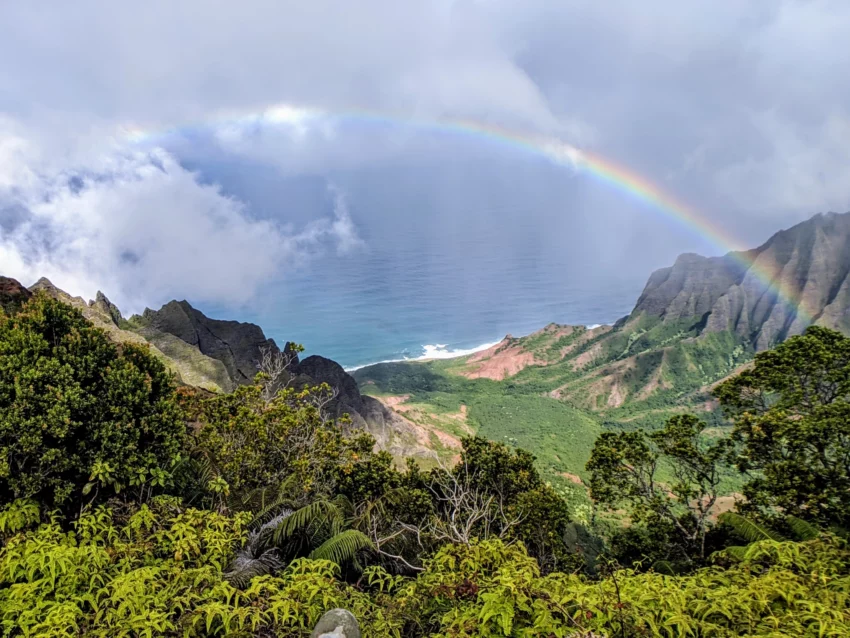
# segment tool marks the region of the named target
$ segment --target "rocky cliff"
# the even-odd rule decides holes
[[[203,355],[218,361],[223,365],[232,384],[243,384],[252,381],[259,370],[262,349],[267,348],[275,352],[279,351],[274,341],[266,338],[261,328],[255,324],[211,319],[184,301],[170,301],[158,311],[146,309],[142,315],[132,317],[130,323],[142,334],[155,343],[160,335],[170,335],[197,349]]]
[[[185,301],[171,301],[158,310],[146,309],[142,315],[125,319],[119,309],[102,293],[98,292],[95,299],[87,302],[82,297],[72,297],[43,277],[28,289],[14,279],[0,276],[0,308],[7,313],[16,313],[35,291],[39,291],[79,309],[88,320],[105,331],[112,340],[121,343],[129,342],[149,345],[154,355],[158,357],[173,371],[180,382],[212,391],[232,391],[236,386],[250,382],[258,372],[263,350],[281,352],[274,340],[266,337],[259,326],[249,323],[211,319]],[[338,417],[348,413],[354,425],[366,429],[375,437],[378,447],[389,451],[399,459],[408,456],[431,458],[435,456],[426,433],[373,398],[361,395],[357,383],[340,365],[329,359],[315,355],[300,361],[295,357],[288,374],[297,386],[327,383],[337,395],[328,408]]]
[[[693,319],[698,332],[719,332],[729,330],[748,341],[756,350],[763,350],[792,335],[799,334],[812,323],[850,332],[850,213],[840,214],[830,213],[817,215],[793,227],[775,234],[761,246],[752,250],[708,258],[693,254],[682,254],[671,267],[661,269],[652,274],[631,315],[632,319],[642,316],[659,318],[667,322]]]
[[[440,365],[435,374],[449,375],[448,380],[428,383],[443,390],[458,385],[450,377],[485,378],[504,382],[507,389],[551,397],[601,415],[621,427],[636,427],[642,419],[653,425],[665,410],[713,410],[708,388],[749,364],[754,354],[804,330],[813,323],[850,333],[850,213],[817,215],[791,228],[777,232],[758,248],[717,257],[682,254],[673,265],[652,273],[632,312],[611,326],[586,327],[552,325],[522,338],[508,337],[490,349]],[[404,402],[398,404],[412,420],[417,413],[407,405],[424,400],[416,394],[428,390],[421,373],[387,364],[360,370],[354,375],[363,384],[374,383],[378,391],[403,395]],[[421,408],[425,423],[433,419],[433,413]]]
[[[18,311],[21,307],[32,295],[30,291],[16,280],[6,277],[0,275],[0,311],[8,313],[13,313]]]

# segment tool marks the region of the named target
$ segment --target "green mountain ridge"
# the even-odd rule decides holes
[[[281,351],[273,339],[268,339],[259,326],[248,323],[210,319],[185,301],[171,301],[158,310],[147,309],[141,314],[125,319],[118,308],[98,291],[95,299],[87,302],[82,297],[74,297],[58,288],[45,278],[40,279],[28,289],[14,279],[0,276],[0,307],[10,312],[16,311],[34,292],[40,291],[78,309],[93,324],[106,332],[110,339],[119,343],[145,344],[175,375],[179,383],[212,392],[231,392],[239,385],[251,382],[258,371],[264,348],[275,355]],[[299,360],[296,354],[281,381],[303,386],[327,383],[336,394],[329,407],[336,416],[348,414],[355,426],[365,429],[375,438],[379,449],[388,450],[399,460],[409,456],[418,458],[427,465],[438,457],[428,430],[403,418],[372,397],[361,395],[356,383],[335,361],[315,355]]]
[[[605,429],[659,428],[669,416],[687,411],[700,413],[710,424],[723,428],[723,421],[709,392],[712,386],[747,365],[757,351],[764,350],[814,324],[850,332],[850,214],[820,214],[789,229],[778,232],[756,250],[708,258],[685,253],[671,266],[652,273],[632,312],[612,325],[593,328],[552,324],[523,338],[508,337],[488,350],[452,360],[405,362],[370,366],[353,372],[363,391],[380,397],[413,420],[437,413],[443,406],[466,406],[467,430],[493,439],[510,441],[533,452],[550,480],[572,490],[582,474],[596,433]]]
[[[850,323],[850,214],[821,214],[775,235],[753,250],[714,258],[685,253],[671,266],[652,273],[632,312],[612,326],[587,327],[552,324],[523,338],[509,336],[489,350],[450,360],[376,364],[348,374],[334,361],[317,355],[293,363],[288,374],[299,384],[327,382],[335,391],[336,414],[350,413],[353,423],[371,432],[379,448],[390,451],[399,463],[413,455],[427,466],[456,458],[462,437],[475,433],[534,451],[545,474],[565,489],[577,490],[594,437],[604,429],[656,428],[676,412],[699,411],[711,424],[723,425],[709,394],[711,386],[746,365],[755,353],[804,330],[811,322],[848,332]],[[69,295],[42,278],[28,290],[13,279],[1,278],[0,301],[10,312],[37,289],[74,306],[117,342],[146,343],[183,384],[223,393],[250,381],[257,372],[263,349],[281,352],[257,325],[208,318],[186,301],[175,301],[127,319],[101,292],[90,302]]]

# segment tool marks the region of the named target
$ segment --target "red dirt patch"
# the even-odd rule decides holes
[[[560,476],[567,479],[572,482],[579,485],[583,484],[582,479],[578,475],[566,472],[560,472],[559,475]]]
[[[425,414],[418,407],[404,404],[411,395],[398,395],[400,396],[377,397],[383,404],[395,412],[397,416],[409,429],[415,436],[418,443],[429,448],[431,444],[431,435],[435,436],[444,447],[458,449],[462,447],[459,437],[443,431],[431,425],[418,423],[409,418]],[[465,418],[466,412],[464,404],[459,413],[447,416],[451,418]],[[433,413],[426,416],[437,417]]]
[[[587,350],[576,357],[572,363],[574,370],[578,370],[594,360],[601,354],[603,347],[601,342],[594,345]]]
[[[410,407],[402,405],[410,398],[410,395],[401,395],[397,396],[376,397],[388,407],[397,411],[403,412]]]
[[[533,365],[537,362],[533,353],[525,351],[509,334],[498,344],[473,355],[468,359],[468,363],[478,363],[479,365],[472,369],[460,372],[462,376],[472,379],[481,378],[487,378],[499,381],[516,374],[529,365]]]

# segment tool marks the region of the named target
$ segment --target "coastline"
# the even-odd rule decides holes
[[[504,338],[467,348],[455,348],[449,349],[448,344],[426,344],[421,346],[423,353],[418,356],[409,356],[398,358],[381,360],[353,366],[344,366],[344,370],[350,373],[370,366],[388,363],[411,362],[421,362],[444,359],[450,359],[462,357],[486,350],[502,342]],[[612,325],[614,324],[597,323],[584,325],[589,330],[605,325]]]

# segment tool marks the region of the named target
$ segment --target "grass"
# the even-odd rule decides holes
[[[662,323],[639,318],[578,345],[567,358],[559,361],[560,351],[584,333],[583,328],[556,339],[547,330],[516,341],[527,351],[535,352],[538,359],[553,362],[545,366],[529,366],[506,380],[469,379],[458,374],[468,368],[467,358],[426,362],[405,362],[375,365],[353,373],[363,392],[377,396],[409,395],[407,416],[460,438],[471,430],[486,438],[528,450],[535,455],[542,475],[575,503],[587,500],[585,488],[575,483],[570,475],[587,478],[584,468],[598,434],[606,430],[659,429],[671,416],[688,411],[700,414],[713,428],[722,428],[724,421],[718,411],[704,411],[710,400],[706,388],[752,359],[752,351],[733,333],[713,333],[694,338],[696,325],[691,321]],[[737,491],[741,483],[740,477],[730,474],[723,483],[725,493]],[[575,366],[575,357],[595,347],[596,357],[584,366]],[[626,400],[614,408],[607,403],[614,384]],[[466,424],[456,418],[463,404],[468,408]],[[550,391],[562,388],[564,399],[551,398]]]
[[[601,424],[591,416],[552,398],[515,395],[476,397],[469,407],[470,418],[477,433],[486,438],[529,450],[536,455],[539,469],[555,482],[561,482],[563,473],[570,473],[585,478],[584,466],[589,458],[590,451],[597,436],[602,431]]]

